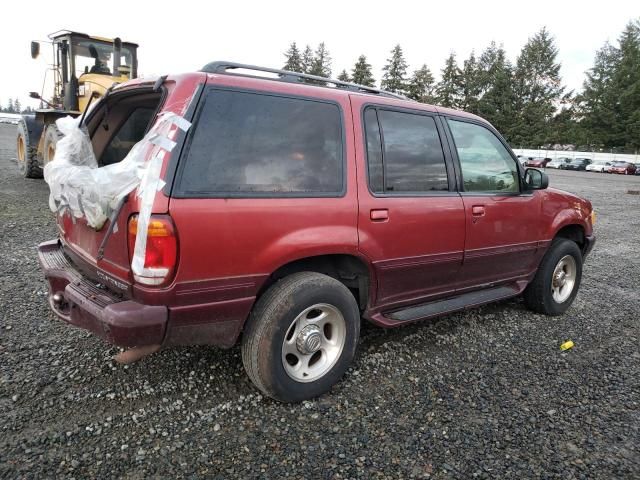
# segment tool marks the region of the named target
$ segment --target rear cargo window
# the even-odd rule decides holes
[[[265,94],[220,90],[210,90],[196,123],[179,183],[179,191],[186,195],[223,197],[230,196],[334,196],[344,191],[343,140],[340,108],[333,103]]]
[[[139,107],[134,110],[121,126],[118,131],[107,145],[102,154],[100,164],[107,165],[119,162],[124,159],[135,144],[143,138],[148,125],[150,122],[155,110],[154,108]]]

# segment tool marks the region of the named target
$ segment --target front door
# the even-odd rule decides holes
[[[432,112],[422,109],[399,109],[385,104],[382,98],[377,105],[365,105],[363,97],[353,96],[352,101],[353,117],[361,121],[355,122],[357,153],[359,209],[358,218],[359,248],[374,265],[377,282],[375,308],[387,307],[429,299],[452,293],[462,263],[465,223],[463,202],[455,189],[452,158],[443,148],[444,131],[439,118]]]
[[[448,123],[458,159],[462,177],[461,194],[465,209],[466,235],[463,266],[461,271],[459,288],[472,288],[482,285],[502,282],[529,274],[535,268],[536,252],[540,235],[541,202],[539,193],[522,190],[517,162],[496,134],[483,125],[460,119],[448,118]]]

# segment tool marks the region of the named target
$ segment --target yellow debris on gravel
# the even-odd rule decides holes
[[[560,350],[565,351],[570,349],[574,347],[574,342],[570,340],[568,340],[560,345]]]

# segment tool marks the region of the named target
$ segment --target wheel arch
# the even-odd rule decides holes
[[[556,231],[554,238],[563,238],[571,240],[575,242],[583,253],[586,246],[586,234],[584,226],[580,224],[575,223],[571,223],[563,226]]]
[[[360,255],[349,253],[328,253],[316,255],[306,256],[291,260],[278,266],[263,283],[257,292],[256,300],[271,286],[279,280],[294,273],[306,271],[321,273],[336,279],[345,285],[354,295],[361,310],[366,309],[369,301],[372,297],[375,283],[374,271],[369,261]]]

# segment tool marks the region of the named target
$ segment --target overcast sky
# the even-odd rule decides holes
[[[184,0],[143,2],[114,0],[96,3],[95,10],[91,1],[76,2],[30,1],[2,2],[3,20],[0,30],[1,73],[0,78],[0,102],[5,105],[9,97],[20,96],[23,105],[37,106],[37,101],[28,99],[28,91],[40,91],[49,51],[43,44],[43,56],[33,61],[29,53],[29,42],[34,39],[46,39],[48,33],[64,28],[105,37],[120,36],[123,40],[139,43],[139,72],[144,75],[195,71],[211,60],[229,60],[281,68],[284,62],[283,53],[294,39],[301,47],[325,41],[332,58],[334,75],[344,68],[351,69],[359,54],[365,53],[372,64],[377,82],[390,49],[398,43],[402,46],[411,71],[425,62],[438,77],[445,59],[451,51],[457,52],[460,63],[474,49],[478,54],[493,40],[503,44],[513,61],[529,37],[545,25],[556,38],[564,83],[571,89],[580,89],[587,69],[591,67],[595,51],[607,40],[614,42],[628,21],[640,17],[640,2],[611,0],[604,2],[545,0],[526,1],[461,1],[428,2],[374,1],[362,2],[353,0],[222,2]]]

